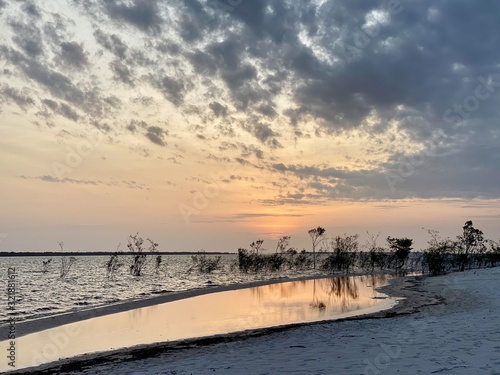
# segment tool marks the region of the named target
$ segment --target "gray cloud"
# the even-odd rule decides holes
[[[118,2],[114,0],[111,0],[106,3],[107,14],[114,19],[123,21],[132,25],[144,31],[160,32],[159,31],[163,22],[162,19],[159,15],[160,12],[156,0],[133,0],[130,5]]]
[[[106,49],[121,59],[125,59],[127,54],[128,48],[126,44],[122,41],[120,37],[115,34],[107,35],[102,30],[98,29],[94,31],[94,36],[99,44]]]
[[[150,80],[156,88],[162,92],[166,99],[173,103],[174,105],[179,106],[184,102],[184,97],[186,93],[187,89],[186,84],[181,80],[175,79],[167,75],[157,78],[150,75]]]
[[[10,25],[14,33],[14,35],[12,39],[15,44],[21,48],[21,50],[29,56],[35,58],[40,57],[44,52],[44,43],[43,43],[40,30],[33,24],[26,24],[15,21],[12,21]]]
[[[30,95],[28,89],[19,90],[15,88],[5,85],[0,90],[0,102],[12,102],[16,104],[25,111],[29,107],[34,105],[35,103],[33,99]]]
[[[60,178],[49,175],[45,175],[32,177],[22,175],[18,178],[26,179],[39,180],[44,182],[55,183],[67,184],[84,185],[92,185],[96,186],[101,185],[112,187],[117,186],[121,186],[132,189],[149,190],[148,185],[140,184],[135,181],[129,180],[117,180],[111,179],[110,181],[94,180],[77,179],[67,178]]]
[[[0,101],[27,109],[41,103],[40,116],[47,118],[57,113],[77,121],[89,118],[89,124],[107,131],[114,127],[163,146],[168,135],[162,129],[137,120],[130,121],[125,127],[112,116],[122,104],[115,95],[104,93],[112,84],[106,81],[108,75],[120,84],[120,90],[156,88],[164,98],[142,100],[137,92],[129,103],[152,110],[170,101],[186,119],[186,129],[207,143],[207,155],[219,145],[226,158],[251,167],[266,168],[281,179],[285,174],[297,188],[303,184],[309,191],[283,191],[274,200],[285,204],[335,198],[476,197],[499,197],[500,191],[497,175],[499,131],[500,51],[496,46],[500,40],[500,3],[492,0],[451,2],[426,0],[418,1],[317,1],[284,2],[265,0],[243,1],[236,6],[223,7],[219,1],[186,0],[181,4],[142,0],[122,1],[111,0],[104,2],[87,2],[78,4],[79,15],[91,23],[96,45],[64,41],[76,33],[77,22],[64,16],[41,13],[25,1],[17,15],[3,21],[14,37],[0,46],[0,55],[5,63],[3,78],[17,82],[2,86]],[[380,139],[381,145],[365,146],[359,151],[384,156],[368,166],[359,159],[357,169],[332,168],[328,165],[291,165],[285,160],[266,160],[265,156],[274,157],[273,149],[292,146],[300,150],[303,139],[319,137],[333,142],[338,135]],[[426,154],[426,161],[397,183],[392,193],[387,184],[386,173],[398,173],[408,158],[420,156],[411,152],[413,146],[426,147],[437,131],[443,134],[442,156]],[[241,129],[252,136],[259,147],[242,146]],[[87,68],[92,74],[67,74],[67,64]],[[98,74],[98,68],[110,66],[111,74]],[[189,126],[203,123],[203,130],[191,131]],[[0,0],[0,7],[14,9],[13,5]],[[406,138],[410,144],[399,144]]]
[[[78,68],[82,68],[89,63],[88,57],[88,53],[86,53],[84,49],[83,44],[75,42],[65,42],[61,44],[62,57],[65,61],[70,64]]]
[[[133,87],[134,85],[134,77],[133,73],[129,68],[129,67],[124,64],[120,61],[116,60],[110,63],[110,67],[114,74],[114,79],[117,81],[122,82],[128,85]]]
[[[165,130],[157,126],[149,126],[145,135],[150,141],[156,144],[161,146],[165,146],[167,144],[164,140],[165,136],[168,135],[168,131]]]

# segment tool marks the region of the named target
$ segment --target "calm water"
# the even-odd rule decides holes
[[[141,298],[174,291],[180,291],[197,288],[272,279],[278,277],[292,277],[318,275],[318,271],[311,270],[299,271],[286,271],[278,273],[242,274],[236,267],[237,255],[222,255],[222,269],[208,275],[192,269],[191,255],[168,255],[163,257],[163,263],[157,273],[152,262],[147,265],[144,271],[144,276],[134,277],[129,274],[130,257],[122,256],[121,261],[123,265],[112,278],[107,278],[106,269],[107,256],[78,257],[76,262],[65,279],[59,279],[60,257],[53,257],[45,272],[42,261],[49,259],[40,257],[24,257],[0,258],[1,265],[0,270],[7,276],[7,267],[15,267],[18,273],[17,284],[18,300],[16,314],[17,321],[35,318],[119,302],[124,300]],[[5,324],[7,317],[5,308],[0,308],[0,325]],[[2,290],[6,290],[6,277],[0,277]]]
[[[18,349],[17,358],[18,368],[28,367],[82,354],[99,352],[145,344],[206,336],[288,324],[337,319],[376,311],[390,307],[395,304],[395,300],[387,298],[376,292],[374,288],[386,283],[389,277],[385,275],[372,276],[344,277],[280,283],[231,291],[213,293],[95,318],[58,327],[18,338],[17,343]],[[1,342],[0,350],[4,350],[7,343]]]

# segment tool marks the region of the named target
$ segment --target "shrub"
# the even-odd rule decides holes
[[[387,241],[391,252],[391,256],[390,263],[392,267],[397,270],[402,269],[405,265],[410,253],[412,249],[413,240],[406,238],[395,238],[387,237]]]
[[[119,260],[119,258],[118,253],[116,253],[111,255],[106,265],[107,278],[112,278],[118,269],[123,265]]]
[[[221,256],[216,257],[212,258],[208,257],[205,255],[192,255],[193,268],[197,269],[201,273],[211,273],[216,270],[221,268]]]
[[[288,241],[290,237],[286,236],[279,239],[275,254],[260,254],[259,251],[263,250],[262,248],[263,240],[258,240],[250,245],[251,251],[240,247],[238,250],[238,264],[240,271],[247,273],[250,272],[258,272],[264,270],[273,272],[281,270],[283,266],[292,264],[289,259],[287,259],[286,255],[296,253],[296,249],[288,248]]]
[[[68,257],[64,255],[61,256],[60,274],[60,278],[63,279],[68,275],[72,265],[76,262],[76,258],[74,257]],[[60,245],[61,252],[64,252],[63,248],[64,244],[63,242],[59,242],[59,247]]]
[[[358,242],[359,235],[353,235],[349,236],[345,234],[342,236],[337,236],[330,244],[332,252],[322,263],[321,268],[332,273],[336,270],[340,272],[344,272],[349,273],[350,269],[354,266],[357,258]]]
[[[459,245],[458,250],[458,262],[460,271],[464,271],[467,265],[471,268],[473,264],[472,260],[476,256],[485,252],[486,250],[485,242],[482,231],[473,227],[473,223],[469,219],[465,224],[462,229],[463,229],[463,234],[457,237]]]
[[[42,271],[43,272],[45,273],[48,272],[48,267],[49,265],[52,261],[52,259],[48,259],[47,261],[42,261],[43,268]]]
[[[129,235],[127,247],[132,254],[132,262],[130,266],[130,274],[134,276],[141,276],[143,269],[147,262],[147,252],[152,253],[156,252],[158,244],[148,238],[149,246],[147,250],[144,246],[144,240],[137,234],[133,236]]]

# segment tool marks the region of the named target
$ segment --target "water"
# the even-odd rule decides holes
[[[108,256],[79,256],[64,280],[59,277],[60,257],[53,257],[45,272],[42,262],[49,258],[43,257],[2,257],[0,270],[5,273],[1,279],[2,290],[6,290],[7,267],[15,267],[17,272],[17,301],[15,314],[16,320],[20,321],[110,304],[130,299],[145,298],[155,295],[198,288],[273,279],[279,277],[291,277],[319,275],[320,271],[310,270],[301,271],[291,270],[275,273],[243,274],[236,267],[237,255],[222,255],[222,269],[210,274],[201,274],[192,268],[191,255],[163,255],[163,262],[157,273],[152,257],[142,277],[134,277],[129,274],[130,256],[121,256],[122,267],[109,279],[106,275],[106,264]],[[0,325],[5,325],[7,318],[7,308],[0,308]]]
[[[377,311],[388,308],[395,304],[395,300],[386,298],[373,289],[386,283],[389,277],[385,275],[369,276],[344,277],[287,282],[250,288],[206,294],[175,301],[104,316],[69,324],[18,338],[16,346],[23,349],[17,352],[17,368],[23,368],[83,354],[100,352],[146,344],[215,335],[253,329],[300,323],[337,319]],[[1,342],[0,348],[4,349],[6,342]]]

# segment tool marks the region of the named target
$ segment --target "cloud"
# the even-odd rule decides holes
[[[164,138],[168,133],[169,132],[157,126],[149,126],[145,135],[150,141],[158,145],[162,146],[166,146],[166,141],[165,143]]]
[[[36,58],[41,56],[44,52],[44,44],[42,40],[42,34],[38,28],[33,24],[27,24],[15,21],[12,21],[10,25],[14,34],[12,39],[15,44],[20,47],[22,51],[32,58]]]
[[[97,186],[102,185],[110,187],[125,187],[130,189],[149,190],[148,185],[140,184],[135,181],[131,180],[113,180],[108,181],[94,180],[74,179],[70,178],[58,178],[50,175],[46,175],[31,177],[22,175],[17,177],[24,179],[39,180],[44,182],[65,184],[86,185],[90,185]]]
[[[215,101],[209,104],[209,108],[212,110],[216,117],[223,117],[227,116],[228,112],[228,110],[227,106],[225,106]]]
[[[84,47],[82,43],[72,42],[65,42],[61,44],[62,57],[65,61],[70,64],[78,68],[82,68],[89,63],[88,57],[88,53],[85,52]]]
[[[124,83],[132,87],[134,86],[134,77],[133,73],[129,68],[129,67],[124,64],[120,61],[118,60],[114,60],[114,61],[110,63],[110,67],[114,74],[113,78],[117,81]]]
[[[242,213],[238,214],[222,216],[206,218],[201,217],[193,222],[209,223],[232,222],[247,222],[257,220],[262,218],[271,217],[281,218],[290,217],[300,217],[309,216],[306,214],[280,214],[258,213]]]
[[[21,109],[25,110],[29,107],[34,105],[36,103],[30,95],[30,91],[26,88],[21,90],[11,87],[5,84],[0,90],[0,102],[12,102],[18,105]]]
[[[389,199],[441,197],[499,197],[498,165],[500,74],[500,50],[491,47],[500,43],[500,25],[494,16],[500,13],[500,3],[492,1],[439,2],[427,0],[409,2],[387,1],[323,1],[287,2],[247,0],[232,5],[228,2],[187,0],[181,4],[143,0],[108,0],[104,2],[70,2],[57,13],[41,11],[26,1],[20,5],[0,0],[6,37],[0,46],[4,83],[0,90],[1,107],[37,108],[37,116],[54,126],[65,118],[109,132],[124,133],[152,143],[140,151],[149,156],[148,147],[165,146],[169,133],[152,122],[167,109],[183,119],[175,124],[179,137],[198,137],[205,145],[204,154],[221,161],[229,160],[271,173],[270,180],[288,177],[292,186],[270,198],[266,203],[300,204],[328,199]],[[299,155],[315,154],[316,146],[330,149],[320,162],[298,163]],[[342,169],[334,148],[355,147]],[[429,145],[436,133],[442,134],[441,155],[433,154]],[[392,191],[386,176],[396,177]],[[90,27],[81,42],[75,38]],[[425,163],[410,164],[424,155]]]
[[[120,59],[125,59],[127,55],[128,47],[121,39],[118,35],[114,34],[109,35],[104,33],[101,29],[96,29],[93,34],[96,40],[100,45]]]
[[[159,32],[163,21],[159,14],[160,12],[156,0],[133,0],[131,4],[119,3],[115,0],[111,0],[106,3],[107,14],[112,18],[116,20],[119,20],[132,25],[144,31],[153,32]]]
[[[163,93],[164,97],[171,102],[176,106],[180,106],[184,101],[184,97],[186,93],[187,89],[186,84],[182,80],[178,80],[171,77],[167,75],[160,77],[149,76],[152,83],[159,91]]]

